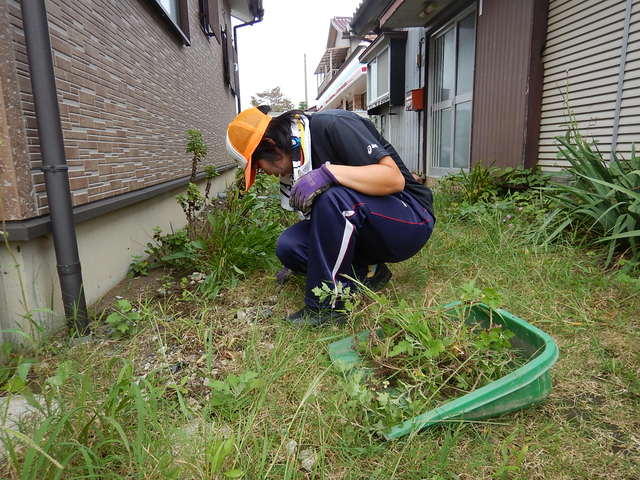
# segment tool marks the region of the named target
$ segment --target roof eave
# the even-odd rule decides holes
[[[350,26],[352,32],[357,35],[363,35],[371,31],[378,29],[380,16],[384,13],[392,2],[389,0],[364,0],[357,9],[353,16]]]

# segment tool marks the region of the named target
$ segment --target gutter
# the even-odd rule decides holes
[[[264,10],[262,6],[262,1],[260,0],[255,3],[255,13],[256,15],[253,20],[234,26],[233,31],[233,36],[234,48],[236,52],[236,56],[237,58],[238,49],[237,30],[240,28],[252,25],[258,23],[262,21],[264,16]],[[237,112],[240,113],[241,111],[241,101],[239,79],[236,86],[237,102]]]
[[[88,328],[88,317],[75,229],[73,221],[71,196],[69,184],[68,167],[66,163],[53,66],[47,16],[44,0],[20,1],[30,73],[42,160],[51,220],[55,252],[65,314],[68,326],[82,335],[86,335]]]

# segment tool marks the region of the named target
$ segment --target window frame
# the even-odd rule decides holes
[[[367,107],[370,109],[384,103],[389,99],[391,90],[391,70],[390,66],[391,60],[391,46],[389,42],[379,51],[371,61],[367,63],[367,73],[368,77],[367,88]],[[387,91],[379,95],[377,94],[378,86],[378,69],[379,57],[386,53],[387,55]],[[376,97],[372,96],[374,91],[376,92]]]
[[[147,0],[165,20],[169,25],[171,30],[175,32],[182,41],[185,46],[191,46],[189,23],[189,17],[188,0],[177,0],[177,4],[179,21],[178,23],[169,15],[160,2],[160,0]]]
[[[405,105],[405,63],[407,35],[407,31],[391,31],[379,34],[372,44],[368,46],[360,57],[361,62],[366,63],[367,68],[368,86],[375,86],[375,91],[368,87],[366,108],[369,115],[376,115],[384,105],[395,106]],[[381,56],[386,56],[388,60],[386,75],[378,79]],[[387,92],[378,92],[380,86],[377,80],[384,79],[388,85]],[[374,58],[377,66],[373,67]],[[376,81],[372,81],[375,74]]]
[[[429,42],[428,85],[432,85],[429,89],[427,111],[429,112],[427,121],[428,129],[427,174],[438,178],[451,173],[455,173],[461,170],[469,172],[471,166],[471,144],[473,136],[473,97],[475,93],[475,80],[472,81],[472,92],[458,95],[457,91],[458,81],[459,57],[460,52],[458,39],[459,25],[462,21],[471,15],[475,15],[475,34],[477,39],[478,8],[474,4],[455,15],[441,27],[430,35]],[[455,66],[455,72],[453,76],[454,85],[452,90],[453,94],[450,99],[436,103],[435,98],[437,87],[435,61],[436,49],[433,44],[437,39],[445,35],[447,31],[453,31],[454,36]],[[455,157],[456,107],[465,103],[471,103],[471,122],[468,147],[468,167],[454,167]],[[435,145],[437,135],[434,115],[447,109],[451,111],[452,117],[452,128],[450,133],[451,147],[449,167],[443,167],[439,165],[439,161],[436,156]],[[474,50],[473,68],[475,69],[477,52]]]

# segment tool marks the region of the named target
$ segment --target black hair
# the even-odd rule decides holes
[[[262,139],[255,150],[252,156],[253,163],[263,159],[269,161],[274,161],[279,159],[283,152],[288,152],[291,148],[292,144],[291,139],[291,129],[292,123],[298,115],[305,115],[302,110],[290,110],[272,119],[264,134]],[[260,106],[259,109],[265,114],[270,111],[270,107],[266,106]],[[266,141],[266,138],[272,139],[272,142]]]

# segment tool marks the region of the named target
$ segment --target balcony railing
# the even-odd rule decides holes
[[[317,77],[320,82],[317,87],[318,95],[321,95],[322,93],[335,76],[339,69],[334,69],[330,72],[327,72],[327,73],[323,75],[321,81],[320,80],[320,76]]]

